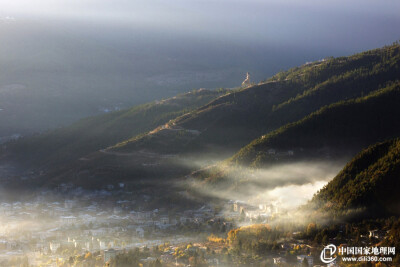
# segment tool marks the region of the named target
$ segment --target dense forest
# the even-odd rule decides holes
[[[234,91],[217,99],[202,107],[175,119],[170,122],[171,126],[200,131],[200,135],[190,138],[181,131],[176,134],[166,135],[162,132],[125,142],[123,146],[118,147],[119,152],[147,148],[157,151],[174,151],[183,153],[196,152],[209,148],[214,149],[223,148],[238,149],[248,143],[253,139],[276,129],[288,123],[295,122],[325,106],[347,100],[365,96],[396,81],[400,74],[400,48],[399,44],[394,45],[361,53],[350,57],[332,58],[308,64],[280,73],[263,83]]]
[[[181,161],[191,157],[206,158],[210,164],[234,155],[228,163],[257,167],[267,164],[314,157],[330,159],[336,157],[350,157],[364,147],[387,138],[395,137],[399,134],[397,105],[400,96],[398,78],[400,74],[400,45],[396,43],[392,45],[347,57],[329,58],[282,72],[261,83],[231,90],[220,89],[215,91],[199,90],[165,100],[82,120],[70,126],[34,136],[23,138],[3,146],[1,156],[2,162],[17,165],[23,171],[38,170],[39,176],[30,186],[55,185],[65,182],[70,182],[93,186],[104,187],[105,183],[113,183],[117,180],[135,184],[137,180],[155,178],[165,181],[185,176],[198,169],[198,165],[183,165]],[[200,175],[212,182],[222,178],[225,172],[212,168]],[[272,161],[270,155],[266,153],[271,148],[277,151]]]
[[[232,159],[232,161],[240,164],[251,164],[259,166],[271,160],[267,154],[268,149],[272,149],[284,151],[291,150],[298,156],[321,157],[321,153],[326,153],[322,156],[329,156],[330,150],[333,155],[337,154],[342,155],[346,152],[351,152],[358,151],[364,147],[377,142],[400,135],[400,125],[397,123],[400,116],[399,110],[397,104],[400,99],[400,83],[396,82],[388,86],[375,91],[366,96],[340,102],[324,107],[317,111],[294,123],[288,124],[254,141],[237,153]]]
[[[364,216],[372,217],[394,215],[400,215],[399,197],[400,183],[400,139],[395,139],[374,145],[364,150],[360,153],[350,162],[345,167],[339,174],[315,195],[309,205],[313,208],[322,211],[326,211],[334,213],[344,213],[350,210],[355,210],[364,213]]]
[[[397,106],[400,99],[400,84],[396,82],[386,87],[373,92],[366,96],[336,103],[322,108],[299,121],[284,126],[255,140],[243,148],[231,158],[214,166],[193,173],[194,177],[219,188],[242,188],[246,184],[234,185],[231,180],[225,177],[240,176],[246,178],[249,174],[249,169],[241,167],[250,167],[254,170],[286,163],[302,161],[340,160],[344,158],[350,158],[363,148],[380,141],[400,136],[400,125],[398,121],[400,114]],[[286,151],[293,151],[291,155]]]

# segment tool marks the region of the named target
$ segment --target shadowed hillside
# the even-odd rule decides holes
[[[310,158],[327,157],[335,157],[343,155],[347,153],[353,153],[371,144],[400,135],[400,125],[398,121],[400,117],[400,112],[398,108],[398,104],[400,100],[400,83],[394,83],[394,84],[382,89],[373,92],[367,96],[351,100],[342,101],[323,108],[307,116],[301,120],[284,126],[254,141],[237,153],[231,160],[239,164],[248,164],[258,166],[273,161],[276,157],[276,151],[293,151],[293,156],[287,158],[312,157]],[[271,149],[275,151],[272,155],[267,152]]]
[[[192,163],[199,158],[206,159],[210,164],[230,156],[236,151],[247,144],[230,162],[255,166],[281,161],[320,157],[350,157],[363,147],[384,139],[397,136],[399,132],[397,125],[398,112],[395,107],[399,100],[399,86],[396,82],[400,74],[400,44],[389,46],[346,57],[328,59],[304,65],[276,75],[264,82],[235,90],[206,91],[202,90],[182,95],[163,101],[135,107],[129,110],[86,119],[68,127],[8,144],[3,151],[3,160],[27,166],[24,170],[45,170],[45,174],[39,174],[38,184],[54,186],[65,181],[101,187],[106,183],[119,181],[132,182],[153,179],[162,180],[175,179],[186,175],[199,168],[199,164]],[[222,173],[214,170],[212,175],[201,174],[211,180]],[[276,150],[271,158],[267,153],[270,148]]]
[[[400,48],[398,44],[384,48],[372,50],[349,57],[333,58],[304,65],[278,74],[271,78],[267,82],[227,94],[198,109],[170,121],[164,131],[158,131],[153,134],[128,140],[115,146],[118,151],[127,151],[141,149],[148,149],[160,152],[192,152],[222,148],[236,150],[253,139],[280,127],[288,123],[296,121],[326,105],[341,101],[366,95],[399,78],[400,70]]]
[[[226,93],[227,90],[222,89],[217,91],[203,90],[195,90],[189,93],[182,94],[175,97],[138,106],[129,109],[98,116],[83,119],[68,127],[61,128],[47,133],[21,139],[13,143],[9,143],[3,147],[2,153],[5,160],[19,163],[24,166],[37,169],[45,166],[54,167],[54,164],[65,164],[72,160],[76,160],[88,154],[119,142],[128,138],[134,136],[144,133],[178,116],[205,104],[206,104],[214,98]]]

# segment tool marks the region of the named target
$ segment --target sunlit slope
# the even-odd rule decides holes
[[[148,149],[160,152],[191,152],[206,149],[225,148],[238,149],[259,136],[274,130],[288,123],[295,122],[327,105],[345,100],[364,96],[393,81],[397,80],[400,75],[400,46],[395,44],[391,46],[373,50],[347,57],[333,58],[304,65],[276,75],[264,83],[230,93],[220,97],[200,108],[170,121],[165,128],[157,130],[151,135],[146,135],[139,138],[133,138],[117,145],[114,149],[120,151],[130,151],[140,149]]]
[[[400,100],[400,82],[391,85],[371,93],[367,96],[340,102],[324,107],[317,111],[294,123],[288,124],[270,133],[255,140],[238,152],[230,161],[239,164],[258,166],[272,162],[278,157],[279,152],[293,151],[293,155],[284,155],[282,159],[314,158],[339,157],[362,149],[367,146],[386,139],[400,136],[400,110],[398,104]]]
[[[113,149],[117,151],[129,151],[141,149],[147,149],[157,152],[168,153],[191,152],[201,151],[205,149],[237,149],[267,130],[268,125],[265,122],[265,118],[271,111],[274,104],[284,100],[302,90],[301,85],[295,86],[287,82],[269,82],[264,84],[255,85],[245,89],[237,90],[216,99],[204,106],[191,112],[175,118],[162,127],[156,129],[151,134],[131,139],[116,145]]]
[[[298,95],[285,101],[274,107],[273,121],[279,120],[285,114],[308,114],[319,109],[320,107],[340,101],[367,95],[378,88],[383,87],[389,82],[398,80],[400,72],[400,46],[397,44],[378,49],[368,51],[348,57],[341,57],[325,61],[321,63],[317,63],[311,64],[305,72],[300,68],[295,68],[284,73],[280,73],[272,78],[274,80],[287,80],[298,79],[307,81],[311,83],[309,89]]]
[[[364,150],[351,160],[338,175],[314,196],[309,206],[317,210],[341,213],[350,210],[362,209],[370,216],[384,213],[389,214],[400,214],[399,194],[400,188],[400,139],[394,139],[389,141],[376,144]]]
[[[5,160],[13,160],[29,166],[37,168],[47,164],[51,168],[55,164],[64,164],[70,160],[75,160],[89,153],[93,152],[122,141],[133,136],[149,131],[161,124],[165,123],[171,119],[190,111],[209,102],[214,98],[226,93],[226,90],[218,90],[214,91],[206,90],[195,90],[191,92],[179,95],[175,97],[161,101],[146,104],[134,107],[130,109],[84,119],[81,120],[71,126],[62,128],[39,135],[18,140],[16,142],[7,144],[3,149],[2,154]]]
[[[181,166],[179,161],[171,164],[170,157],[178,157],[185,158],[186,154],[203,155],[206,160],[214,160],[208,152],[221,156],[231,155],[256,138],[266,134],[266,138],[258,139],[243,149],[234,158],[234,162],[242,164],[263,164],[266,151],[271,147],[277,150],[277,154],[293,149],[295,158],[315,149],[322,149],[324,156],[332,144],[333,148],[347,149],[349,139],[351,156],[362,147],[391,136],[388,132],[381,134],[379,129],[385,130],[379,121],[382,116],[386,124],[397,111],[392,111],[393,103],[398,103],[398,85],[393,85],[400,75],[400,45],[394,45],[342,58],[332,58],[304,65],[278,74],[267,81],[240,89],[214,92],[205,90],[189,93],[158,103],[153,103],[135,107],[129,110],[86,119],[68,127],[7,145],[4,155],[6,159],[25,164],[39,170],[45,169],[46,177],[42,178],[46,183],[53,179],[52,184],[61,183],[67,180],[84,181],[89,185],[93,181],[102,181],[95,185],[102,186],[106,181],[146,179],[150,177],[159,179],[184,176],[197,169],[199,165]],[[370,139],[352,143],[354,136],[341,142],[341,134],[331,135],[331,126],[344,129],[340,124],[343,118],[349,118],[358,123],[357,130],[362,129]],[[278,144],[270,142],[287,133],[292,134]],[[307,148],[305,143],[301,143],[303,139],[317,143]],[[324,134],[324,129],[332,143],[324,143]],[[365,110],[352,110],[353,106],[366,106]],[[316,129],[312,138],[307,137],[307,132]],[[305,121],[305,132],[297,131]],[[317,129],[320,117],[324,128]],[[371,129],[377,130],[377,134],[371,133]],[[383,110],[374,110],[378,106]],[[378,104],[382,100],[385,104]],[[296,131],[289,130],[296,127]]]

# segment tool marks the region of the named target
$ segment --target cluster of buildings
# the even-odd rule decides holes
[[[92,195],[79,192],[68,184],[61,184],[58,189],[60,195],[67,192],[71,198],[60,201],[58,195],[39,195],[28,201],[0,202],[0,265],[6,265],[11,258],[20,258],[27,257],[31,266],[38,266],[50,262],[66,261],[72,255],[100,252],[105,261],[120,251],[141,247],[151,247],[160,245],[166,242],[184,243],[190,240],[187,233],[193,230],[202,232],[227,231],[237,226],[236,222],[253,222],[266,221],[279,212],[278,205],[274,204],[251,205],[240,201],[230,201],[226,203],[227,207],[217,209],[210,205],[172,212],[164,208],[145,210],[140,202],[112,192],[121,192],[110,188]],[[138,195],[137,198],[145,202],[149,202],[148,195]],[[117,184],[116,187],[120,190],[124,189],[124,184]]]
[[[279,207],[278,203],[260,204],[250,204],[246,202],[242,201],[234,201],[232,200],[228,202],[229,212],[225,213],[223,216],[238,220],[239,219],[243,221],[244,220],[251,223],[256,222],[267,222],[274,216],[278,215],[281,211]]]
[[[114,201],[114,205],[109,205],[105,202],[97,201],[83,201],[75,199],[68,199],[63,201],[41,201],[0,203],[0,266],[7,266],[9,260],[13,258],[27,258],[31,266],[56,266],[60,262],[66,262],[73,256],[91,253],[96,256],[96,260],[106,263],[119,254],[135,248],[152,248],[156,246],[164,246],[168,242],[170,247],[163,250],[159,257],[164,262],[174,263],[177,258],[175,254],[180,245],[197,241],[195,236],[187,235],[187,229],[203,232],[212,231],[219,228],[212,228],[213,225],[223,225],[225,233],[243,223],[268,223],[273,217],[284,214],[277,203],[261,204],[251,204],[240,201],[230,201],[226,203],[226,207],[221,209],[206,205],[199,208],[171,213],[164,208],[149,210],[133,210],[134,202],[125,200]],[[321,251],[300,240],[293,239],[296,243],[286,243],[280,244],[281,248],[273,260],[275,266],[281,266],[287,264],[286,252],[300,247],[300,252],[311,251],[312,257],[309,253],[295,255],[300,266],[306,260],[309,266],[315,266],[316,255]],[[372,238],[381,239],[385,236],[386,232],[375,230],[371,230],[368,236],[363,237],[366,241]],[[205,253],[207,262],[212,266],[218,265],[220,258],[216,255]],[[140,260],[151,263],[158,259],[153,257]],[[193,246],[186,250],[197,248]],[[207,247],[202,249],[207,252]]]
[[[64,201],[40,201],[4,203],[0,203],[0,264],[7,264],[7,261],[14,257],[28,257],[31,265],[36,266],[51,261],[58,261],[80,253],[101,251],[106,257],[105,251],[120,250],[146,246],[150,247],[162,244],[166,241],[187,242],[184,236],[180,235],[180,228],[184,225],[191,225],[198,228],[214,218],[215,213],[212,207],[206,206],[196,209],[183,211],[170,214],[163,208],[151,210],[133,210],[134,203],[127,201],[117,201],[111,206],[101,202],[91,201],[82,201],[74,199],[69,199]]]

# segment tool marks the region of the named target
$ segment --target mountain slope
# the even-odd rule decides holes
[[[257,139],[239,151],[230,161],[238,163],[236,164],[257,165],[261,165],[269,162],[274,158],[276,158],[276,154],[269,155],[268,151],[273,148],[276,152],[292,150],[294,154],[294,158],[305,157],[311,157],[340,156],[346,153],[353,153],[371,144],[400,135],[400,124],[398,123],[400,116],[400,111],[397,106],[400,100],[400,84],[398,82],[384,88],[371,93],[367,96],[346,101],[342,101],[323,108],[294,123],[289,124]]]
[[[155,131],[150,135],[146,135],[139,138],[134,138],[114,147],[114,150],[121,151],[128,151],[144,149],[165,153],[194,152],[211,147],[211,151],[214,147],[234,150],[239,148],[265,131],[264,117],[271,112],[273,104],[281,101],[297,93],[300,87],[294,86],[288,82],[269,82],[229,93],[214,100],[208,104],[193,111],[178,117],[172,120],[164,127]],[[195,133],[188,136],[187,131]]]
[[[222,152],[228,151],[229,156],[242,147],[263,134],[267,136],[253,142],[234,157],[234,161],[241,164],[263,164],[265,152],[272,146],[277,149],[294,150],[296,158],[304,148],[305,154],[317,150],[324,152],[325,147],[339,149],[337,155],[343,156],[342,150],[352,154],[364,146],[398,133],[385,129],[360,142],[349,136],[340,142],[341,135],[333,136],[328,121],[336,122],[336,129],[341,129],[337,123],[351,123],[342,119],[348,117],[359,121],[356,131],[370,131],[370,126],[381,129],[380,116],[384,116],[383,125],[394,124],[397,117],[391,118],[388,113],[396,115],[398,111],[392,109],[398,98],[398,85],[392,85],[400,75],[400,44],[394,45],[346,57],[315,62],[278,74],[265,82],[229,92],[193,93],[157,104],[153,103],[122,112],[85,120],[71,127],[60,129],[51,133],[21,140],[7,146],[4,160],[11,160],[26,164],[39,170],[45,169],[46,174],[40,177],[37,184],[57,186],[67,180],[92,186],[103,187],[105,183],[120,181],[133,183],[151,178],[160,180],[180,177],[190,173],[199,167],[198,163],[183,166],[182,161],[188,158],[188,154],[202,156],[211,161],[221,158]],[[209,152],[217,154],[220,158],[211,158]],[[314,132],[314,137],[307,137],[309,132]],[[376,112],[369,112],[371,108],[377,108]],[[325,141],[320,133],[329,137]],[[325,143],[328,139],[337,141]],[[187,101],[178,102],[180,98]],[[366,120],[365,113],[370,117]],[[378,92],[378,88],[385,88]]]
[[[377,213],[396,214],[400,214],[400,197],[398,193],[400,190],[400,139],[395,139],[374,145],[364,150],[360,153],[350,162],[345,167],[337,176],[315,195],[309,205],[316,209],[325,211],[336,212],[345,211],[351,209],[366,209],[366,212],[373,216]]]
[[[322,73],[317,76],[322,76],[330,74],[326,79],[300,94],[281,103],[274,108],[274,112],[273,121],[279,119],[287,113],[300,114],[310,113],[318,109],[323,106],[343,100],[354,98],[366,95],[380,87],[397,78],[400,71],[400,59],[399,46],[394,45],[380,49],[371,50],[349,57],[342,57],[329,60],[324,65],[320,64],[309,70],[309,72]],[[312,74],[306,73],[298,73],[300,70],[293,70],[283,74],[279,79],[294,79],[290,77],[297,77],[297,79],[305,79]],[[337,69],[342,69],[342,72],[337,73]]]
[[[400,72],[400,45],[395,45],[373,50],[347,57],[329,59],[305,65],[276,75],[264,83],[231,93],[223,96],[198,109],[177,118],[168,123],[165,131],[155,132],[155,134],[131,139],[119,144],[114,148],[118,151],[128,151],[146,148],[160,152],[173,151],[177,153],[195,151],[216,147],[228,147],[232,150],[237,150],[255,138],[278,128],[288,123],[296,121],[326,105],[332,104],[339,101],[364,96],[398,79]],[[198,134],[189,136],[185,134],[185,130],[195,130]],[[168,129],[173,129],[176,134],[165,134]]]
[[[206,104],[214,98],[224,94],[228,91],[222,89],[217,91],[203,90],[197,90],[168,99],[162,101],[150,103],[134,107],[130,109],[83,119],[72,125],[42,134],[31,137],[27,137],[6,145],[2,150],[3,161],[7,161],[18,162],[24,166],[32,167],[37,169],[46,166],[54,168],[54,165],[63,164],[71,160],[75,160],[88,154],[119,142],[136,135],[141,134],[169,121],[169,120],[205,104]]]

